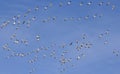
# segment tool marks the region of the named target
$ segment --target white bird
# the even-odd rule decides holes
[[[71,5],[71,2],[73,1],[69,1],[68,0],[67,5]]]
[[[102,6],[104,2],[101,2],[97,5]]]
[[[115,5],[112,5],[112,10],[113,10],[117,7]]]
[[[39,10],[39,6],[36,6],[35,9],[35,11],[38,11]]]
[[[36,40],[39,41],[40,39],[40,35],[36,35]]]
[[[19,40],[17,39],[13,42],[16,44],[20,43],[19,42]]]
[[[91,1],[86,4],[89,6],[93,3]]]
[[[48,8],[48,6],[44,6],[44,10],[47,10]]]
[[[80,56],[77,56],[77,60],[80,60]]]
[[[79,2],[81,3],[78,5],[83,6],[83,2]]]

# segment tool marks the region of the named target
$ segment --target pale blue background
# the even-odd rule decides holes
[[[27,10],[29,8],[34,9],[35,6],[40,6],[40,10],[37,12],[32,11],[29,16],[29,17],[33,16],[37,16],[37,22],[33,22],[32,26],[28,29],[24,28],[22,25],[22,29],[17,32],[18,36],[27,38],[30,42],[29,47],[21,46],[21,49],[27,49],[24,51],[29,51],[43,45],[44,46],[49,46],[50,44],[51,43],[55,41],[56,43],[60,44],[64,42],[69,42],[74,41],[77,39],[79,39],[82,34],[85,33],[88,35],[88,41],[89,39],[93,43],[93,47],[87,50],[87,54],[84,58],[77,62],[72,63],[76,64],[74,68],[70,67],[62,74],[120,74],[120,56],[116,56],[112,53],[113,49],[118,49],[120,50],[119,46],[120,46],[120,17],[120,1],[118,0],[100,0],[105,2],[110,1],[111,3],[116,5],[116,9],[113,11],[111,10],[111,6],[105,6],[105,5],[98,7],[97,3],[101,1],[97,0],[92,0],[93,4],[89,7],[85,5],[81,7],[79,6],[79,2],[83,1],[81,0],[72,0],[72,4],[70,6],[64,5],[62,8],[58,7],[58,3],[61,1],[65,4],[69,0],[17,0],[0,0],[0,24],[6,20],[7,20],[15,15],[20,14],[24,14]],[[11,48],[19,48],[18,45],[14,45],[9,39],[10,35],[14,33],[14,26],[10,25],[0,31],[0,47],[1,45],[0,52],[0,74],[28,74],[28,73],[35,65],[36,71],[32,73],[35,74],[61,74],[59,71],[60,64],[54,60],[50,58],[46,59],[41,59],[34,65],[29,65],[31,64],[26,63],[28,57],[24,58],[16,58],[6,59],[5,56],[9,54],[9,53],[3,50],[2,47],[3,44],[8,43],[11,45]],[[103,17],[94,19],[91,18],[87,20],[82,20],[78,22],[72,21],[65,22],[61,20],[65,17],[76,17],[81,16],[92,15],[96,13],[99,15],[99,14],[103,14]],[[106,29],[110,29],[110,34],[107,38],[108,41],[109,39],[109,43],[108,45],[104,45],[104,39],[99,40],[98,35],[106,30]],[[47,18],[49,16],[56,16],[57,18],[56,22],[43,23],[42,24],[41,19]],[[53,7],[47,9],[49,10],[45,11],[44,11],[43,7],[50,3],[48,2],[53,2]],[[33,41],[36,34],[40,34],[41,38],[40,42]],[[91,1],[89,0],[83,0],[84,3]],[[75,53],[71,53],[71,55],[76,55]],[[23,20],[25,19],[20,19]]]

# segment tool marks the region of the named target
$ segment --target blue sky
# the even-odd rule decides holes
[[[10,22],[6,27],[2,28],[0,28],[0,74],[29,74],[29,73],[32,69],[36,69],[31,73],[34,74],[119,74],[120,72],[120,54],[119,52],[117,57],[113,52],[115,50],[120,51],[119,45],[120,46],[119,40],[120,36],[119,30],[120,24],[119,18],[120,20],[120,7],[119,0],[98,0],[100,1],[94,0],[71,0],[71,4],[69,5],[67,4],[70,0],[32,0],[27,1],[23,0],[0,0],[0,26],[3,25],[5,21],[10,21]],[[72,58],[72,62],[68,62],[63,65],[59,62],[61,54],[65,50],[69,51],[63,56],[66,58]],[[79,51],[76,50],[76,46],[80,46],[80,44],[84,43],[88,42],[92,44],[91,48],[84,48]],[[24,56],[26,57],[21,57],[13,55],[13,57],[7,58],[6,57],[14,53],[27,53],[30,52],[30,55]],[[27,26],[26,21],[36,16],[35,20],[30,21],[31,26],[28,29]],[[8,44],[8,47],[11,48],[11,51],[7,51],[3,49],[3,44]],[[27,46],[21,43],[20,42],[21,39],[25,39],[29,41]],[[31,59],[35,59],[37,55],[38,59],[35,63],[31,64],[27,62]],[[57,59],[54,59],[54,58],[50,56],[50,53],[55,50]],[[11,40],[10,38],[13,33],[17,33],[15,39]],[[39,47],[43,48],[38,54],[34,52]],[[30,13],[25,17],[22,16],[29,10],[27,9],[31,9]],[[19,19],[13,20],[12,18],[17,15],[21,15]],[[83,54],[86,56],[80,56],[80,60],[76,60],[76,56]],[[15,25],[12,23],[17,21],[21,21],[20,25],[16,24]],[[40,35],[40,39],[38,42],[36,39],[36,35]],[[14,40],[18,39],[19,43],[15,45]],[[35,11],[36,6],[40,7],[38,11]],[[83,34],[85,34],[87,38],[83,39],[82,40]],[[98,38],[100,34],[104,34],[102,38]],[[104,2],[102,6],[97,5],[101,2]],[[112,3],[108,6],[106,6],[107,1],[108,2]],[[110,33],[106,35],[105,33],[108,29]],[[59,6],[60,1],[63,5],[64,6],[60,7]],[[91,6],[86,4],[90,2],[92,2]],[[116,9],[112,10],[112,6],[114,6],[115,4],[115,8]],[[84,2],[82,6],[80,6],[80,2]],[[75,44],[76,40],[78,40],[79,44]],[[60,47],[65,44],[66,44],[65,48]],[[20,26],[20,27],[17,31],[15,28]],[[53,4],[50,8],[49,4],[51,3]],[[46,22],[41,22],[44,20],[49,20]],[[71,46],[69,45],[72,41],[73,44]],[[44,10],[45,7],[48,7],[48,9]],[[88,16],[88,20],[84,18]],[[67,18],[67,22],[63,20]],[[44,48],[48,48],[48,50],[44,50]],[[66,70],[62,72],[61,72],[64,68]],[[96,15],[96,18],[93,18],[94,15]],[[106,41],[109,43],[105,44],[105,42]],[[23,24],[23,23],[25,20],[25,24]],[[55,17],[55,20],[52,19]],[[77,19],[80,18],[80,20]],[[44,57],[45,54],[45,59]]]

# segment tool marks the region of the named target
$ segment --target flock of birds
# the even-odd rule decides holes
[[[30,64],[36,63],[40,58],[41,55],[43,59],[43,60],[48,58],[49,56],[58,62],[59,62],[62,67],[63,68],[59,71],[62,72],[66,71],[66,70],[65,66],[67,65],[72,67],[75,65],[71,62],[75,60],[79,62],[80,60],[86,56],[87,49],[89,49],[93,47],[94,45],[95,44],[90,41],[89,40],[87,34],[83,33],[85,34],[82,34],[80,39],[78,39],[68,42],[63,43],[58,45],[56,42],[50,44],[52,45],[46,46],[39,46],[39,47],[32,50],[30,50],[26,52],[24,52],[24,48],[19,48],[20,50],[20,51],[13,48],[11,48],[10,44],[6,42],[2,47],[3,50],[9,52],[9,55],[7,55],[7,59],[9,59],[13,57],[19,57],[23,58],[25,57],[29,57],[33,56],[33,58],[27,60],[26,62],[28,62]],[[21,45],[28,47],[29,47],[30,41],[24,38],[19,39],[17,35],[20,35],[16,32],[23,29],[20,28],[26,27],[24,28],[29,29],[33,23],[34,24],[36,22],[47,23],[51,22],[56,21],[58,17],[55,16],[46,18],[47,19],[42,19],[40,20],[37,16],[33,16],[27,19],[26,18],[30,16],[32,13],[33,12],[38,12],[42,10],[46,11],[50,8],[54,7],[54,3],[49,3],[49,4],[43,7],[44,8],[37,6],[36,7],[32,9],[28,9],[25,13],[21,15],[19,14],[14,16],[3,22],[0,26],[0,30],[2,30],[8,26],[13,26],[15,29],[14,33],[9,37],[10,41],[13,42],[14,45],[11,47],[13,47],[17,45],[18,48],[20,44]],[[78,17],[66,17],[62,19],[64,21],[62,22],[72,21],[76,21],[87,20],[91,19],[102,18],[103,14],[99,14],[95,13],[96,14],[84,16]],[[109,36],[110,31],[108,28],[107,30],[100,34],[98,36],[99,39],[103,39],[104,41],[104,45],[109,44],[109,41],[104,39],[104,37]],[[96,5],[101,6],[108,6],[112,8],[110,9],[114,11],[117,5],[115,5],[110,2],[98,2],[100,3],[96,3]],[[58,5],[59,7],[70,6],[72,5],[72,1],[67,1],[69,2],[62,2],[58,3]],[[91,1],[87,3],[83,2],[78,3],[80,7],[83,6],[90,6],[95,3]],[[115,56],[119,56],[120,54],[120,50],[114,48],[113,53]],[[40,34],[39,34],[35,36],[34,40],[38,42],[42,39]],[[34,67],[29,73],[35,73],[33,72],[37,70]],[[76,55],[69,55],[72,53],[76,53]],[[24,19],[26,20],[23,20]]]

